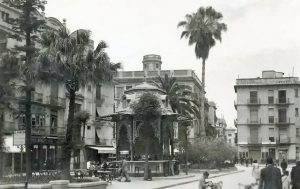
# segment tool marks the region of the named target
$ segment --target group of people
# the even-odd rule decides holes
[[[258,189],[288,189],[290,184],[292,185],[292,189],[300,189],[300,161],[298,161],[294,167],[292,169],[291,174],[290,181],[285,179],[288,179],[289,173],[287,170],[287,163],[285,159],[283,159],[280,165],[282,172],[281,172],[279,168],[274,165],[273,159],[270,157],[268,158],[267,159],[267,163],[266,167],[260,170],[257,162],[253,163],[253,169],[252,174],[256,181],[256,184],[258,184]],[[287,181],[284,185],[282,181],[282,180]]]
[[[287,184],[288,185],[283,184],[282,180],[288,179],[289,173],[287,170],[287,163],[284,158],[280,165],[282,170],[282,174],[280,169],[276,167],[271,157],[269,157],[268,159],[267,157],[266,167],[265,167],[261,169],[257,161],[258,160],[253,160],[253,166],[252,175],[255,179],[256,183],[254,184],[258,185],[258,189],[289,189],[291,183],[291,189],[300,189],[300,161],[298,161],[291,171],[290,180]],[[206,179],[208,178],[209,174],[208,172],[204,172],[202,177],[200,178],[199,185],[199,189],[206,189],[210,187],[214,186],[214,188],[222,188],[220,184],[214,184],[211,182],[207,182]],[[252,188],[253,185],[249,185],[250,187],[248,188]]]

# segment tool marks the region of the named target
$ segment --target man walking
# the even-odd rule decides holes
[[[131,181],[128,174],[127,162],[124,157],[121,162],[121,168],[120,166],[121,170],[120,176],[118,180],[120,183],[122,179],[124,177],[126,178],[125,182],[131,182]]]
[[[291,171],[291,179],[292,189],[300,189],[300,161],[297,161],[296,166],[293,167]]]
[[[270,157],[268,157],[267,160],[267,166],[261,170],[260,176],[260,180],[258,189],[282,189],[282,186],[281,173],[280,169],[274,166],[273,159]]]

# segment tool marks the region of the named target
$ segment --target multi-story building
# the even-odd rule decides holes
[[[225,130],[227,126],[226,120],[223,118],[218,118],[216,123],[215,128],[217,132],[217,136],[216,137],[218,138],[225,139]]]
[[[238,145],[239,157],[246,157],[256,159],[262,162],[269,156],[270,156],[278,160],[285,158],[291,161],[299,160],[300,134],[299,127],[300,127],[299,110],[300,103],[299,94],[300,83],[298,77],[284,77],[282,72],[268,71],[262,71],[262,78],[251,78],[237,79],[234,87],[237,95],[237,99],[235,103],[235,107],[237,111],[237,116],[236,125],[238,133]]]
[[[236,134],[235,135],[236,131],[236,128],[230,127],[226,127],[225,130],[225,135],[226,141],[227,143],[232,145],[233,146],[237,145],[235,143],[236,138],[235,140]]]
[[[60,168],[59,164],[61,155],[62,142],[65,136],[65,128],[67,121],[69,99],[64,83],[53,82],[49,84],[36,84],[34,92],[32,92],[32,115],[31,119],[32,131],[32,149],[33,169],[45,169],[45,162],[48,169]],[[82,111],[86,111],[91,115],[85,128],[84,144],[85,156],[83,148],[79,148],[72,153],[71,168],[81,168],[86,166],[85,162],[89,160],[97,161],[101,158],[101,154],[107,156],[107,153],[114,153],[113,142],[114,134],[113,136],[114,126],[110,124],[95,124],[95,120],[96,116],[106,115],[113,112],[114,99],[112,95],[114,91],[113,84],[88,84],[80,89],[76,95],[76,112]],[[20,172],[20,149],[13,145],[13,133],[16,131],[24,130],[25,121],[24,94],[16,90],[14,96],[12,96],[12,106],[19,112],[17,116],[10,111],[6,111],[0,117],[4,124],[4,138],[6,149],[5,161],[4,165],[9,170]],[[3,4],[1,0],[0,5],[1,16],[0,21],[0,53],[2,53],[18,44],[23,43],[7,37],[7,33],[14,33],[12,25],[8,22],[9,18],[17,18],[21,15],[19,11]],[[52,29],[56,30],[66,25],[55,18],[47,17],[43,14],[37,13],[39,17],[47,21],[43,29]],[[23,83],[16,81],[17,87]],[[93,41],[91,41],[90,48],[93,48]],[[83,131],[79,135],[81,139]],[[78,30],[79,33],[85,30]],[[77,31],[73,34],[76,36]]]
[[[166,73],[170,77],[174,77],[179,85],[183,85],[191,90],[193,94],[193,98],[197,99],[201,99],[202,89],[201,90],[202,84],[197,76],[193,70],[161,70],[162,61],[161,60],[161,55],[150,54],[144,56],[142,61],[143,67],[143,71],[119,71],[115,78],[116,83],[115,88],[115,102],[117,107],[120,102],[124,91],[129,89],[141,83],[146,80],[150,82],[151,81],[155,81],[158,76],[164,77]],[[200,124],[199,126],[200,121],[195,119],[193,122],[193,126],[191,130],[188,138],[192,141],[199,136],[200,132]]]
[[[215,127],[217,122],[216,109],[217,111],[216,103],[212,101],[209,101],[208,103],[209,107],[208,114],[208,125],[212,127]]]

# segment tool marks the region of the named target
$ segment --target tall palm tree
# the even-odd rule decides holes
[[[106,43],[102,41],[98,44],[95,50],[91,49],[90,44],[90,32],[81,30],[74,32],[71,35],[65,28],[61,28],[58,32],[52,31],[46,32],[42,37],[42,44],[45,49],[41,54],[40,59],[43,63],[45,65],[52,69],[51,74],[56,74],[59,81],[64,83],[68,92],[69,98],[69,108],[66,133],[66,138],[63,145],[63,149],[65,153],[63,160],[64,165],[63,172],[63,179],[70,179],[70,164],[72,145],[72,136],[74,124],[75,102],[76,93],[79,89],[79,88],[84,86],[90,82],[96,84],[105,82],[109,82],[112,80],[114,72],[119,68],[120,64],[112,64],[105,50],[107,47]]]
[[[227,27],[225,23],[220,22],[224,16],[219,12],[218,12],[212,7],[200,7],[196,13],[188,14],[186,16],[186,20],[178,23],[178,27],[184,27],[184,31],[181,34],[181,38],[188,38],[188,45],[195,45],[195,54],[197,59],[202,59],[202,90],[201,111],[201,115],[204,115],[204,109],[205,89],[205,66],[207,58],[208,58],[210,49],[215,45],[217,40],[221,42],[222,38],[221,37],[222,32],[226,31]],[[201,116],[201,127],[200,136],[206,136],[204,125],[204,116]]]

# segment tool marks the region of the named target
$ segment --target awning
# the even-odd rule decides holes
[[[116,149],[113,147],[103,147],[93,146],[89,146],[89,148],[93,149],[98,151],[99,154],[116,154]]]
[[[13,145],[13,136],[4,136],[4,152],[9,153],[19,153],[21,152],[20,148],[17,148],[19,147]],[[25,151],[25,145],[23,151],[24,153]]]

